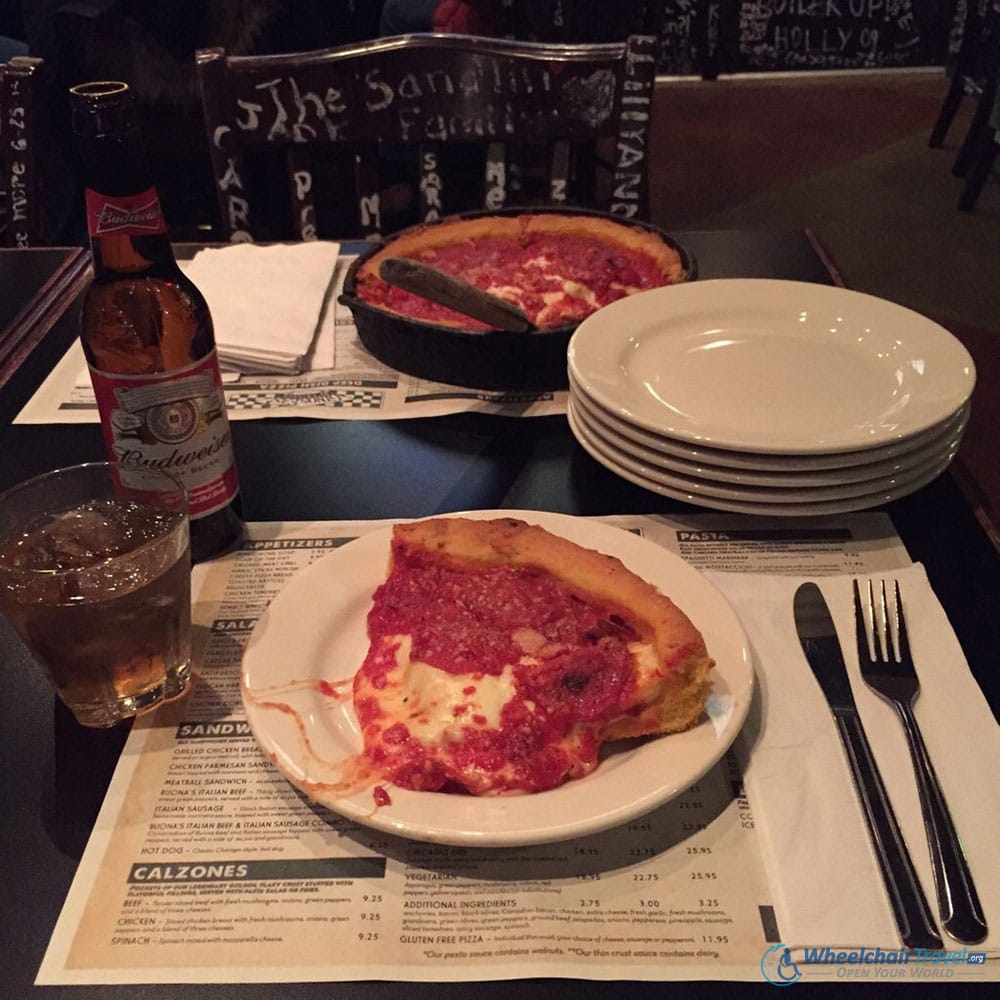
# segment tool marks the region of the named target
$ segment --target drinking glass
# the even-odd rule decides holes
[[[129,487],[122,487],[114,463],[100,462],[56,470],[28,480],[0,495],[0,609],[53,683],[60,698],[83,726],[107,727],[182,695],[190,683],[190,554],[188,504],[184,486],[164,471],[129,471]]]

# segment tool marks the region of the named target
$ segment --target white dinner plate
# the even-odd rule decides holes
[[[967,421],[968,409],[963,410],[959,420],[947,422],[944,430],[929,438],[926,443],[900,455],[877,462],[835,468],[793,469],[787,471],[763,470],[691,461],[658,450],[621,432],[614,423],[608,421],[604,412],[591,404],[582,396],[571,394],[568,401],[578,420],[610,447],[612,453],[620,452],[646,464],[691,478],[700,478],[743,486],[792,487],[838,487],[844,484],[868,482],[902,474],[935,458],[948,448],[956,450],[961,441]]]
[[[940,456],[938,461],[925,467],[916,478],[891,489],[861,496],[817,501],[793,502],[760,502],[744,499],[718,497],[701,494],[690,488],[670,486],[651,478],[646,474],[627,467],[614,455],[605,450],[575,418],[572,412],[568,413],[570,427],[579,444],[597,461],[622,478],[655,493],[702,507],[752,515],[802,517],[823,516],[871,509],[910,494],[933,480],[945,470],[953,458],[948,454]]]
[[[445,844],[490,847],[538,844],[583,836],[620,825],[663,804],[684,791],[718,761],[738,734],[748,711],[754,683],[750,649],[742,625],[723,595],[698,571],[662,547],[626,531],[599,522],[552,513],[520,511],[477,511],[460,516],[480,518],[511,516],[534,523],[578,543],[618,557],[627,567],[671,597],[699,628],[716,663],[706,719],[687,732],[613,745],[592,774],[549,791],[526,795],[479,797],[433,792],[415,792],[383,783],[391,802],[377,806],[374,784],[339,795],[323,787],[341,781],[345,766],[363,747],[350,695],[351,680],[367,653],[366,619],[374,589],[385,579],[392,529],[378,529],[339,548],[291,577],[258,621],[243,657],[241,685],[246,715],[259,744],[293,785],[330,809],[361,824],[404,837]]]
[[[955,336],[925,316],[875,296],[815,283],[761,279],[715,279],[651,290],[619,300],[587,317],[572,335],[568,350],[568,368],[585,393],[626,421],[681,440],[723,449],[779,454],[852,451],[894,442],[938,425],[968,400],[976,378],[972,358]]]
[[[716,449],[692,445],[657,434],[625,422],[582,392],[571,377],[569,399],[602,425],[639,446],[656,452],[662,457],[693,465],[703,465],[718,469],[731,470],[736,477],[745,472],[767,475],[780,474],[803,475],[809,473],[833,476],[837,482],[855,473],[866,475],[869,467],[898,462],[908,463],[915,451],[939,446],[952,437],[961,437],[969,418],[972,404],[967,403],[941,423],[927,430],[888,445],[865,450],[814,455],[793,454],[777,455]]]
[[[958,451],[959,440],[948,439],[942,444],[919,456],[919,460],[874,479],[846,480],[824,485],[734,482],[713,477],[709,469],[702,468],[692,473],[664,467],[623,448],[605,433],[602,427],[571,399],[567,404],[578,429],[594,447],[623,467],[662,485],[692,492],[696,495],[759,503],[811,503],[865,496],[899,488],[920,477],[928,470],[950,462]]]

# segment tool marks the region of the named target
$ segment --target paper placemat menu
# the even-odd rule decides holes
[[[567,392],[497,392],[433,382],[402,374],[372,356],[360,342],[351,310],[337,301],[353,257],[342,257],[335,268],[331,291],[314,340],[307,354],[307,369],[298,374],[223,373],[223,384],[230,420],[297,417],[324,419],[391,419],[438,416],[462,412],[480,412],[512,416],[541,416],[566,413]],[[82,348],[76,341],[16,418],[14,423],[94,423],[100,420]]]
[[[762,955],[782,941],[772,886],[758,842],[755,811],[742,780],[754,729],[752,724],[718,765],[673,801],[615,830],[571,841],[525,848],[479,849],[406,841],[342,818],[298,794],[259,749],[243,713],[239,688],[240,654],[259,616],[290,575],[355,537],[389,522],[252,524],[241,551],[195,570],[196,682],[188,698],[136,721],[38,975],[38,984],[389,980],[468,981],[548,976],[613,980],[760,979]],[[787,521],[731,527],[722,514],[675,519],[630,516],[601,519],[641,533],[704,569],[823,574],[885,571],[910,562],[884,514],[849,515],[822,529],[799,530]]]

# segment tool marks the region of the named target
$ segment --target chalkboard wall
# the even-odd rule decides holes
[[[721,73],[841,69],[944,65],[957,4],[964,0],[609,0],[601,7],[615,14],[603,20],[585,17],[587,9],[594,10],[593,0],[534,0],[518,10],[517,0],[513,0],[514,14],[520,27],[542,41],[595,41],[612,39],[598,36],[614,32],[621,37],[631,32],[653,34],[659,39],[658,71],[667,74],[693,74],[711,77]],[[528,7],[533,12],[529,19],[523,15]]]
[[[738,7],[739,42],[734,55],[737,69],[853,68],[910,65],[923,54],[920,29],[912,8],[912,0],[740,0]]]

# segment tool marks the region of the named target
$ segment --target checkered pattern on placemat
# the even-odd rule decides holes
[[[235,410],[261,410],[311,406],[361,409],[380,409],[384,402],[384,392],[357,387],[317,387],[292,390],[262,390],[248,391],[239,389],[226,392],[226,401],[229,408]]]

